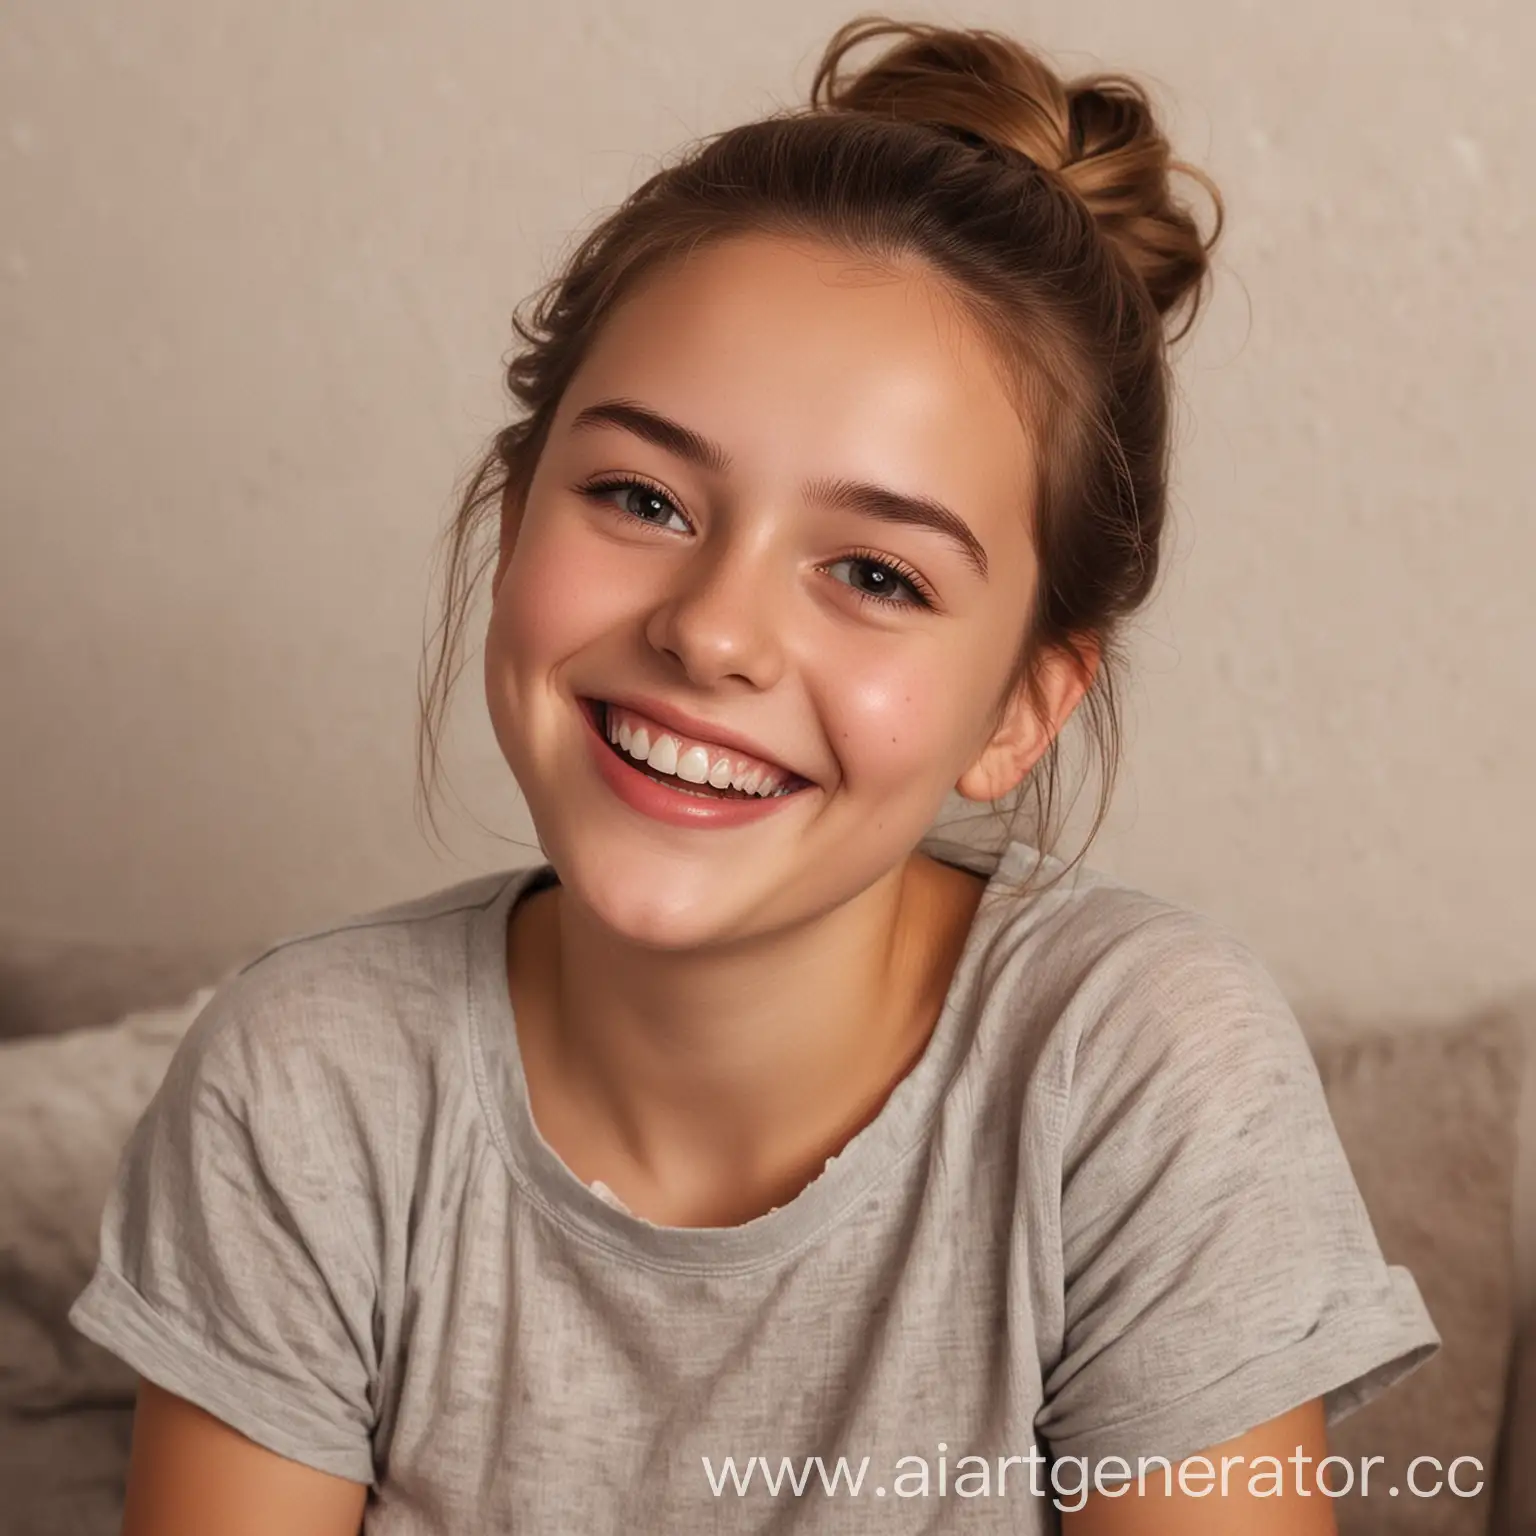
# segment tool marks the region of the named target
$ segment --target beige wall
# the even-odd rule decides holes
[[[500,417],[498,371],[511,307],[537,280],[572,226],[634,185],[643,155],[803,93],[821,42],[853,8],[812,0],[773,3],[432,0],[141,0],[137,6],[9,0],[0,19],[0,722],[0,923],[111,935],[231,938],[288,931],[530,857],[490,834],[528,834],[484,718],[475,659],[465,674],[451,772],[468,811],[447,816],[451,856],[424,840],[411,810],[415,679],[431,549],[457,474]],[[1178,137],[1227,189],[1232,218],[1217,301],[1183,370],[1188,409],[1167,578],[1140,631],[1127,764],[1114,815],[1089,862],[1218,915],[1254,942],[1295,1000],[1429,1015],[1535,979],[1536,525],[1531,466],[1535,246],[1528,99],[1536,10],[1527,0],[1041,1],[897,11],[1009,27],[1084,66],[1095,59],[1151,73],[1179,102]]]

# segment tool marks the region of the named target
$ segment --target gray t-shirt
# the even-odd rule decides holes
[[[1080,866],[1047,894],[1022,899],[1000,888],[1028,873],[1035,851],[1015,842],[997,864],[927,1049],[869,1125],[791,1203],[736,1228],[669,1229],[630,1215],[576,1177],[541,1138],[530,1117],[509,1001],[504,942],[512,903],[554,877],[546,867],[498,873],[279,944],[222,984],[195,1022],[126,1149],[103,1219],[101,1261],[70,1320],[141,1373],[287,1458],[372,1485],[363,1530],[383,1536],[518,1532],[1056,1531],[1085,1468],[1111,1486],[1121,1467],[1101,1458],[1185,1457],[1321,1394],[1334,1422],[1429,1357],[1439,1340],[1409,1273],[1385,1264],[1332,1124],[1309,1049],[1281,992],[1251,951],[1212,919]],[[929,845],[984,872],[995,861]]]

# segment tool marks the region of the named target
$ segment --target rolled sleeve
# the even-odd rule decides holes
[[[1319,1396],[1330,1424],[1363,1405],[1433,1355],[1440,1341],[1410,1273],[1385,1262],[1331,1118],[1311,1051],[1280,990],[1250,951],[1214,925],[1185,920],[1167,925],[1156,947],[1080,1042],[1067,1102],[1060,1191],[1063,1347],[1049,1369],[1038,1427],[1058,1456],[1179,1459],[1226,1440]]]
[[[189,1400],[276,1454],[361,1483],[375,1481],[371,1436],[377,1401],[378,1366],[374,1323],[379,1271],[361,1239],[356,1207],[368,1197],[334,1143],[344,1118],[329,1100],[327,1078],[292,1009],[274,1015],[259,978],[243,974],[216,993],[177,1049],[165,1079],[125,1147],[103,1215],[98,1266],[68,1315],[73,1326],[159,1386]]]

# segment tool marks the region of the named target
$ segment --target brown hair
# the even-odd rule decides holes
[[[1096,672],[1080,706],[1105,765],[1098,813],[1080,860],[1107,813],[1121,746],[1116,683],[1122,622],[1147,599],[1155,581],[1166,500],[1170,386],[1166,343],[1185,334],[1198,311],[1223,214],[1219,194],[1203,172],[1174,160],[1143,87],[1120,74],[1064,80],[1019,41],[985,29],[962,30],[864,15],[843,24],[828,42],[814,77],[810,103],[701,139],[648,179],[580,241],[558,274],[512,318],[520,345],[505,373],[518,412],[469,475],[457,513],[442,538],[448,563],[429,682],[424,656],[417,780],[429,810],[448,695],[460,669],[466,611],[478,580],[497,555],[495,539],[471,569],[471,545],[504,497],[524,498],[563,392],[612,307],[670,257],[738,234],[814,239],[887,264],[914,259],[945,287],[997,350],[1037,449],[1038,481],[1030,513],[1040,579],[999,715],[1017,685],[1038,702],[1035,662],[1053,648]],[[1038,827],[1047,827],[1056,798],[1060,741],[1055,738],[1022,787],[1034,788]],[[1170,173],[1186,173],[1210,194],[1215,223],[1207,236],[1170,190]],[[844,77],[844,56],[856,45],[887,35],[897,40],[863,69]]]

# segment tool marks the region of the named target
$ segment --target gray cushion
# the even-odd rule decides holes
[[[1505,1007],[1450,1027],[1357,1028],[1312,1020],[1308,1030],[1337,1127],[1386,1259],[1412,1272],[1444,1342],[1441,1352],[1413,1375],[1330,1431],[1330,1450],[1359,1466],[1366,1455],[1387,1458],[1372,1472],[1371,1497],[1345,1496],[1334,1503],[1341,1536],[1483,1533],[1488,1529],[1498,1445],[1515,1324],[1512,1242],[1519,1094],[1531,1016]],[[1404,1481],[1408,1465],[1418,1455],[1436,1456],[1444,1467],[1459,1456],[1476,1456],[1484,1469],[1482,1493],[1474,1498],[1412,1498]],[[1474,1486],[1479,1476],[1469,1467],[1461,1474],[1463,1486]],[[1403,1490],[1395,1499],[1385,1491],[1395,1483]]]
[[[0,1532],[5,1536],[118,1536],[121,1525],[132,1425],[131,1405],[84,1407],[63,1415],[0,1417]]]
[[[66,1324],[66,1309],[89,1279],[97,1258],[100,1216],[125,1142],[163,1077],[177,1044],[214,989],[206,987],[174,1007],[137,1012],[107,1027],[0,1042],[0,1411],[55,1412],[81,1403],[130,1402],[135,1378],[128,1368]]]
[[[85,941],[0,929],[0,1040],[104,1025],[132,1011],[171,1005],[261,952],[263,944],[177,946],[168,944]]]
[[[136,1377],[127,1366],[68,1326],[66,1311],[88,1279],[97,1258],[100,1216],[124,1144],[163,1076],[175,1047],[213,989],[205,988],[173,1007],[131,1014],[112,1026],[0,1042],[0,1536],[115,1536],[120,1524]]]

